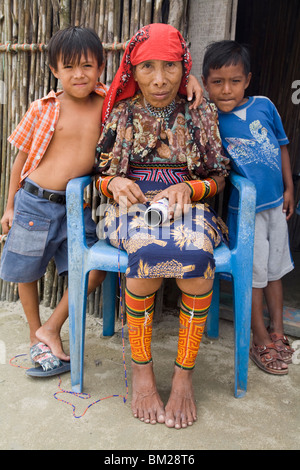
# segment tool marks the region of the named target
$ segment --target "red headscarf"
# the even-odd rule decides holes
[[[186,86],[188,78],[192,65],[191,56],[185,41],[179,31],[170,25],[159,23],[155,23],[143,27],[133,36],[126,48],[119,68],[111,85],[108,92],[103,105],[102,116],[102,125],[104,125],[115,103],[121,100],[134,96],[138,90],[138,85],[133,77],[132,67],[144,61],[149,60],[182,61],[184,71],[179,91],[179,93],[186,95]]]

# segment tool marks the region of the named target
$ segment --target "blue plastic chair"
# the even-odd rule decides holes
[[[69,317],[71,372],[72,390],[79,393],[83,390],[84,346],[88,272],[95,269],[106,271],[107,275],[102,286],[103,336],[110,336],[114,335],[115,317],[115,305],[117,293],[117,272],[125,273],[127,265],[127,253],[111,246],[104,240],[99,240],[91,249],[86,246],[83,212],[83,202],[84,188],[91,183],[91,177],[87,176],[69,181],[67,188],[68,253],[69,261]],[[227,273],[233,279],[233,294],[235,337],[235,387],[234,394],[237,398],[246,394],[250,340],[252,285],[252,272],[254,229],[256,194],[254,185],[245,179],[232,172],[229,179],[239,192],[239,208],[236,228],[231,225],[230,229],[235,231],[236,239],[234,246],[228,248],[224,243],[215,249],[214,254],[216,262],[216,274],[213,298],[207,322],[207,335],[214,338],[218,337],[219,323],[219,281],[220,273]]]

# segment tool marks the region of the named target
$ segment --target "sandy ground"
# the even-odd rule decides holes
[[[71,391],[70,374],[61,375],[61,385],[58,377],[46,379],[35,379],[27,377],[24,369],[11,366],[31,367],[28,357],[28,330],[20,303],[1,302],[0,310],[0,449],[9,450],[74,450],[104,450],[109,457],[113,451],[131,450],[162,451],[174,450],[181,454],[185,451],[212,450],[276,450],[300,449],[300,400],[299,396],[300,376],[300,364],[289,365],[289,375],[278,378],[262,372],[250,361],[249,366],[248,391],[243,399],[235,399],[233,393],[233,324],[221,319],[220,339],[213,341],[203,338],[194,374],[195,393],[198,411],[198,420],[193,426],[182,430],[169,429],[163,424],[145,424],[132,417],[130,406],[130,357],[126,326],[124,330],[126,367],[128,376],[129,397],[125,403],[126,389],[122,351],[121,325],[117,325],[117,333],[111,338],[101,338],[102,329],[100,320],[87,316],[85,359],[85,392],[91,395],[83,399],[67,392],[57,393],[62,390]],[[161,323],[155,325],[153,333],[153,357],[158,386],[163,401],[167,402],[177,344],[178,320],[174,315],[167,315]],[[62,333],[65,350],[68,351],[68,323]],[[42,318],[46,318],[52,312],[47,308],[42,308]]]

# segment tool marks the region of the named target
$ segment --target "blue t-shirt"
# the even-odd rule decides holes
[[[249,98],[246,103],[227,113],[219,111],[219,123],[222,142],[227,154],[230,158],[232,169],[255,184],[257,193],[256,212],[279,206],[283,201],[284,188],[283,184],[280,146],[289,144],[281,119],[274,104],[266,97],[255,96]],[[237,207],[237,195],[233,193],[229,204],[233,208]]]

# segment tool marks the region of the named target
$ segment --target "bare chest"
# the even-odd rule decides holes
[[[90,140],[95,143],[99,137],[101,124],[101,113],[96,109],[79,113],[76,109],[72,110],[66,110],[62,109],[60,113],[53,138],[60,141],[67,141],[75,143],[84,140],[87,142]]]

